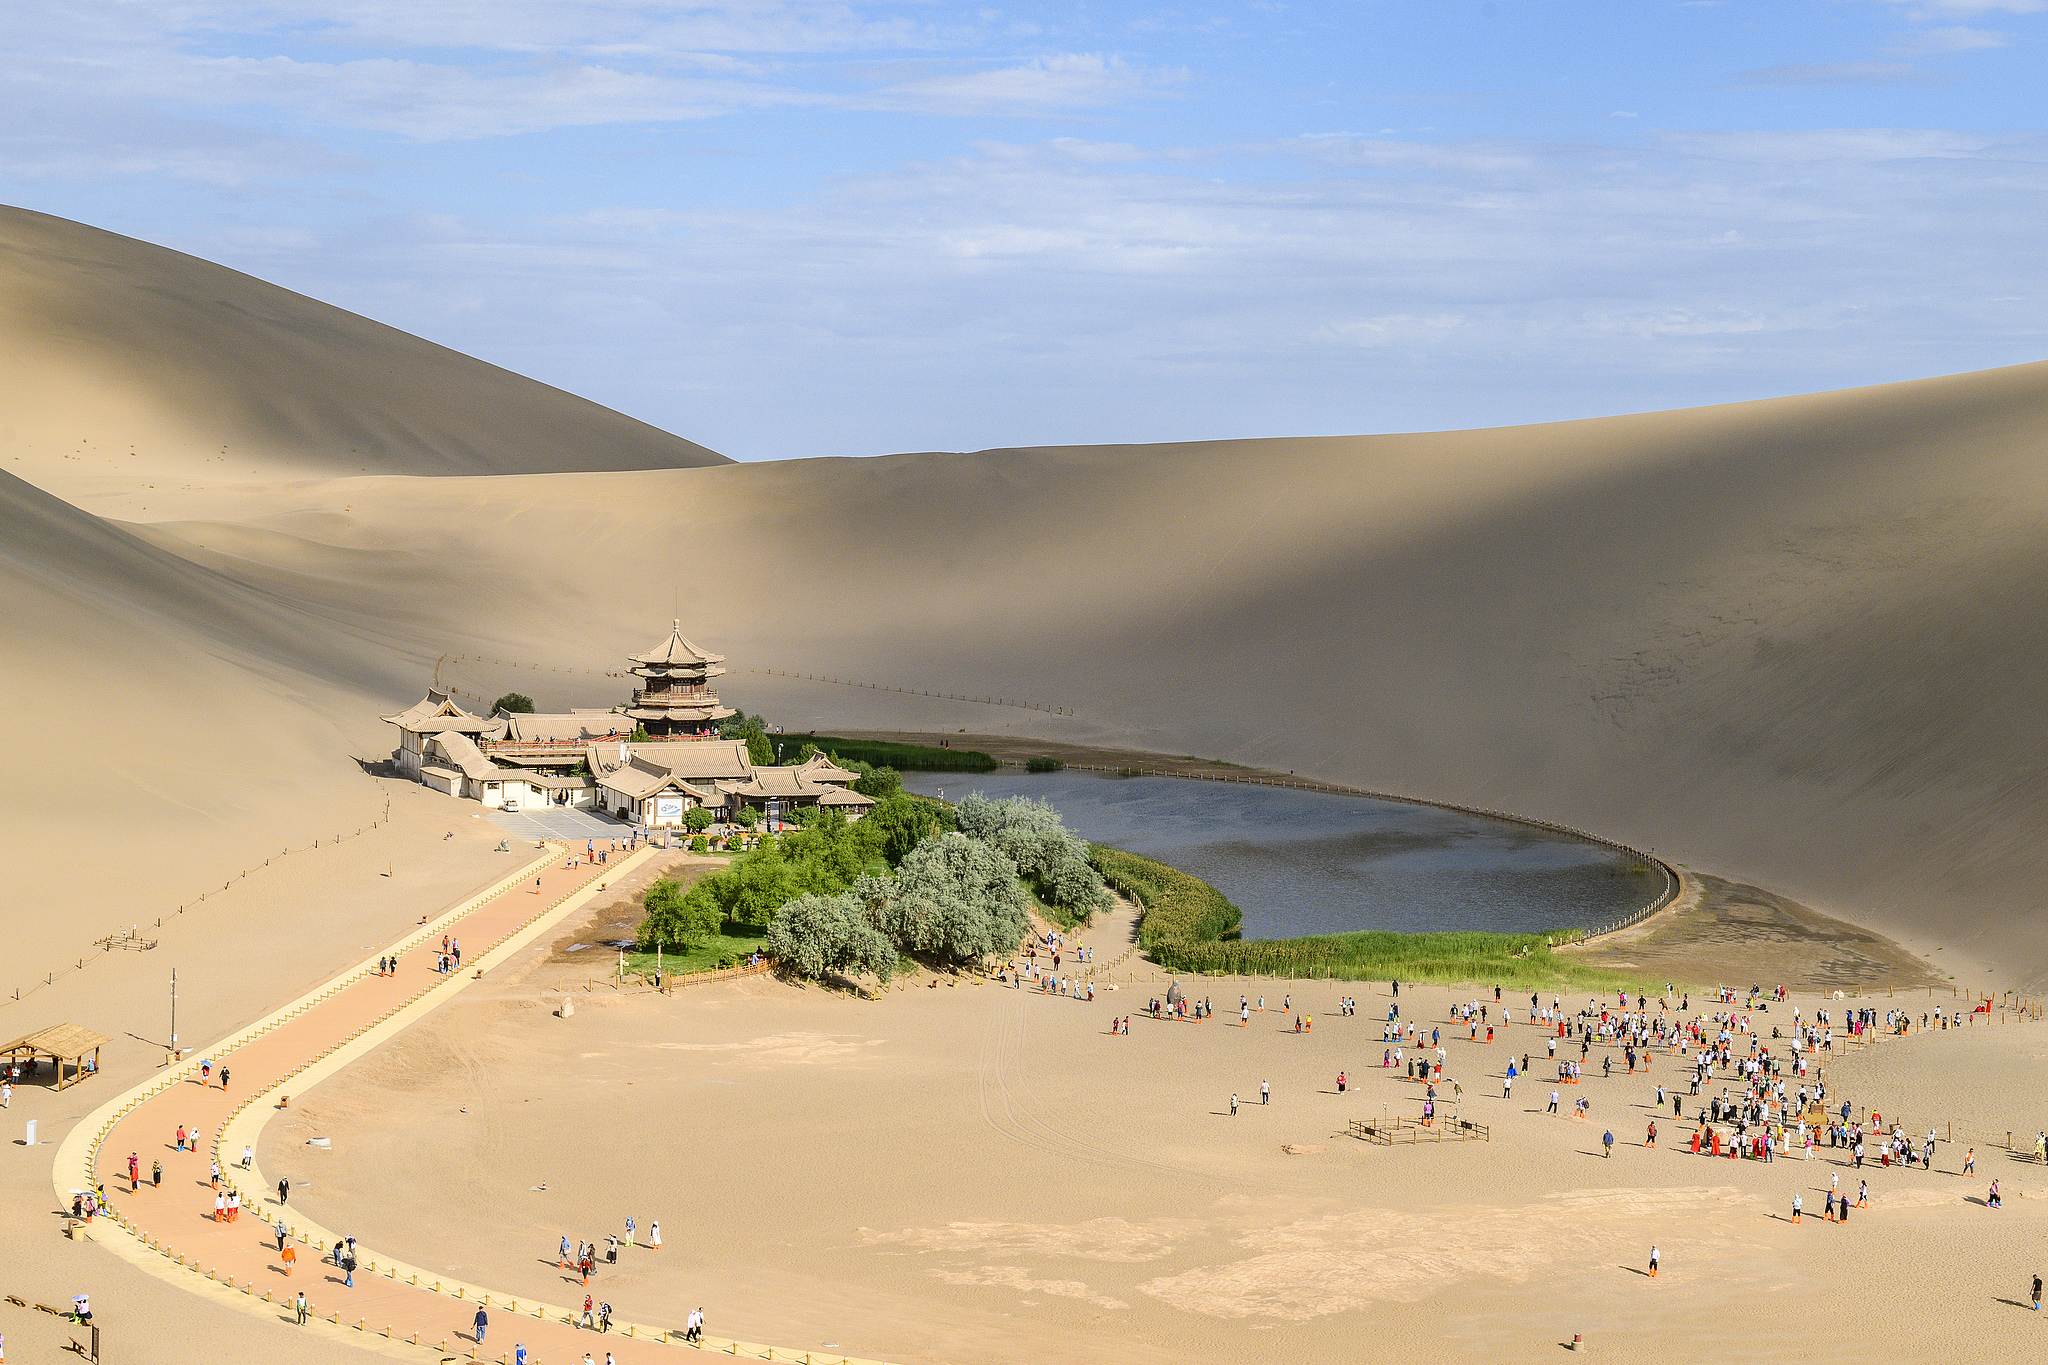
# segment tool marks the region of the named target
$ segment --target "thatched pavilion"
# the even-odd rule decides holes
[[[87,1074],[86,1059],[90,1055],[93,1071],[98,1070],[100,1049],[111,1040],[106,1036],[76,1024],[56,1024],[29,1033],[0,1049],[0,1054],[5,1054],[10,1066],[27,1054],[30,1074],[34,1072],[37,1058],[48,1056],[57,1069],[57,1089],[61,1090]],[[70,1074],[66,1070],[66,1062],[71,1064]]]

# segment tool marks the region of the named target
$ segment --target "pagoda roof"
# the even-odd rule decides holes
[[[697,797],[700,801],[715,804],[711,799],[716,793],[686,781],[668,767],[636,755],[631,761],[604,774],[597,779],[597,785],[637,800],[671,788]]]
[[[849,783],[856,780],[860,774],[838,767],[826,755],[819,753],[799,767],[799,771],[813,781]]]
[[[745,779],[753,770],[744,741],[688,740],[663,742],[595,741],[585,748],[593,773],[603,775],[635,762],[662,769],[683,781],[701,783],[722,779]]]
[[[665,707],[638,707],[628,709],[623,715],[638,720],[686,720],[707,721],[723,719],[736,714],[732,709],[719,706],[715,699],[697,699],[689,703]]]
[[[513,741],[563,741],[586,740],[626,733],[632,728],[624,715],[608,711],[564,713],[509,713],[503,718],[508,722],[507,738]]]
[[[805,767],[756,767],[752,773],[752,781],[742,785],[729,785],[724,788],[742,797],[757,799],[778,798],[810,799],[834,806],[863,807],[875,804],[871,798],[825,782],[814,780]]]
[[[407,731],[428,734],[455,732],[475,734],[494,734],[504,728],[502,719],[482,717],[468,711],[453,701],[449,693],[431,688],[422,700],[401,712],[381,718]]]
[[[632,662],[642,664],[709,664],[725,662],[725,657],[709,654],[681,635],[679,620],[672,620],[672,634],[664,641],[644,652],[630,657]]]

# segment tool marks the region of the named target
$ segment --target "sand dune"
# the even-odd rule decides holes
[[[611,410],[320,302],[190,256],[26,210],[0,207],[0,391],[12,396],[0,422],[0,467],[64,494],[91,490],[110,477],[166,487],[358,472],[428,474],[648,468],[721,463],[724,457]]]
[[[729,698],[792,725],[991,729],[1143,744],[1537,815],[1624,838],[1962,957],[1987,985],[2048,974],[2048,928],[2035,911],[2048,809],[2032,778],[2048,727],[2035,700],[2048,634],[2038,608],[2048,550],[2048,364],[1861,390],[1700,410],[1471,433],[1015,450],[605,472],[521,473],[578,446],[594,408],[523,409],[524,456],[506,454],[432,394],[440,463],[345,478],[334,463],[289,454],[234,481],[170,488],[145,475],[105,472],[73,498],[126,531],[65,509],[68,541],[19,542],[12,647],[39,699],[79,702],[122,632],[146,630],[194,658],[175,707],[148,712],[151,732],[225,734],[222,746],[171,739],[160,762],[202,787],[243,752],[247,697],[261,697],[272,751],[304,792],[356,780],[347,756],[385,744],[374,710],[413,701],[436,655],[531,661],[539,671],[457,660],[449,677],[486,698],[515,684],[550,706],[612,701],[622,685],[599,675],[676,615],[733,661]],[[115,340],[57,316],[13,311],[55,338],[42,352],[100,356],[71,369],[260,387],[307,442],[377,427],[393,390],[371,385],[357,410],[319,380],[218,361],[251,333],[198,321],[208,267],[33,215],[12,215],[7,232],[100,245],[100,298],[158,289],[158,326],[186,328],[182,350],[145,329]],[[1072,706],[1071,718],[753,676],[749,668],[785,669]],[[355,319],[331,341],[336,365],[410,367],[421,343]],[[73,616],[75,541],[121,606]],[[127,727],[64,741],[74,763],[133,748]],[[63,405],[47,390],[8,419],[20,429],[55,430]],[[407,477],[473,460],[493,460],[488,476]],[[58,516],[26,496],[9,503],[9,519]],[[138,795],[134,828],[147,841],[157,810]]]

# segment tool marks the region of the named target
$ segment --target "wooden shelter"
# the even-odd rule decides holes
[[[57,1089],[61,1090],[87,1074],[86,1057],[91,1057],[93,1071],[98,1070],[100,1049],[111,1040],[106,1036],[76,1024],[56,1024],[29,1033],[0,1049],[0,1054],[5,1054],[10,1066],[27,1054],[30,1076],[34,1073],[37,1060],[44,1056],[50,1057],[57,1071]],[[66,1073],[66,1062],[71,1064],[70,1075]]]

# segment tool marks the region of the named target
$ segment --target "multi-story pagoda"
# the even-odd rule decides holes
[[[670,638],[655,647],[631,658],[631,672],[641,680],[626,715],[639,723],[651,738],[716,736],[718,721],[733,715],[732,709],[722,707],[708,680],[726,673],[723,656],[709,655],[680,634],[679,621],[675,621]]]

